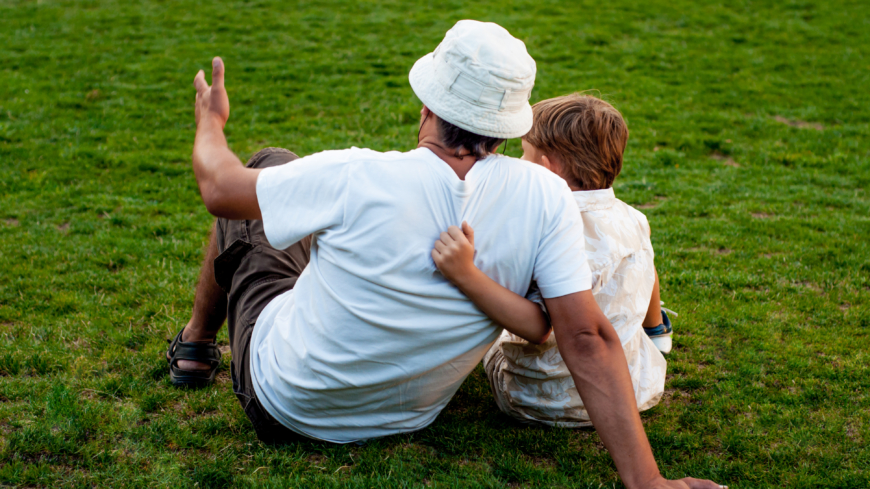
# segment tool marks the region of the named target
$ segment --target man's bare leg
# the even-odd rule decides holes
[[[212,342],[227,318],[227,294],[217,285],[214,274],[214,261],[219,253],[216,235],[216,221],[212,228],[198,282],[196,286],[192,317],[185,327],[181,337],[183,342]],[[182,370],[207,370],[211,367],[205,363],[187,360],[177,360],[177,367]]]

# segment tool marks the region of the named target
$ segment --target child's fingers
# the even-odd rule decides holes
[[[464,233],[456,226],[450,226],[447,232],[452,239],[456,241],[461,243],[467,241]]]
[[[444,259],[444,255],[443,255],[436,250],[434,248],[431,253],[432,258],[435,265],[438,270],[441,272]]]
[[[472,227],[466,221],[462,221],[462,231],[469,242],[473,245],[474,243],[474,231]]]

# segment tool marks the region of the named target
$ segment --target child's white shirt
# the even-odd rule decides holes
[[[649,306],[655,280],[654,256],[648,221],[643,214],[615,197],[613,188],[601,190],[572,192],[581,212],[586,242],[586,253],[592,273],[592,291],[598,305],[615,328],[624,348],[639,410],[649,409],[658,403],[664,391],[666,360],[643,331],[642,324]],[[559,352],[553,334],[543,345],[534,345],[505,330],[484,358],[484,364],[500,409],[516,419],[563,427],[590,426],[589,418],[569,371]],[[540,302],[533,289],[527,298]]]

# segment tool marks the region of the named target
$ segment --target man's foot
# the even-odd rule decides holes
[[[174,385],[196,387],[207,385],[213,382],[221,359],[221,355],[214,338],[203,338],[198,335],[196,329],[187,324],[171,342],[166,356],[170,369],[170,379]]]
[[[644,332],[647,334],[658,349],[664,354],[666,354],[670,352],[672,348],[672,339],[673,329],[669,318],[666,312],[662,309],[662,324],[653,328],[644,328]]]

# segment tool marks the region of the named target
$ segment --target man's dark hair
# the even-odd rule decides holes
[[[468,150],[471,156],[478,160],[482,159],[497,149],[504,139],[478,135],[463,129],[452,124],[439,117],[438,120],[438,128],[441,139],[446,148],[453,148],[455,151],[454,156],[459,157],[462,149]]]

